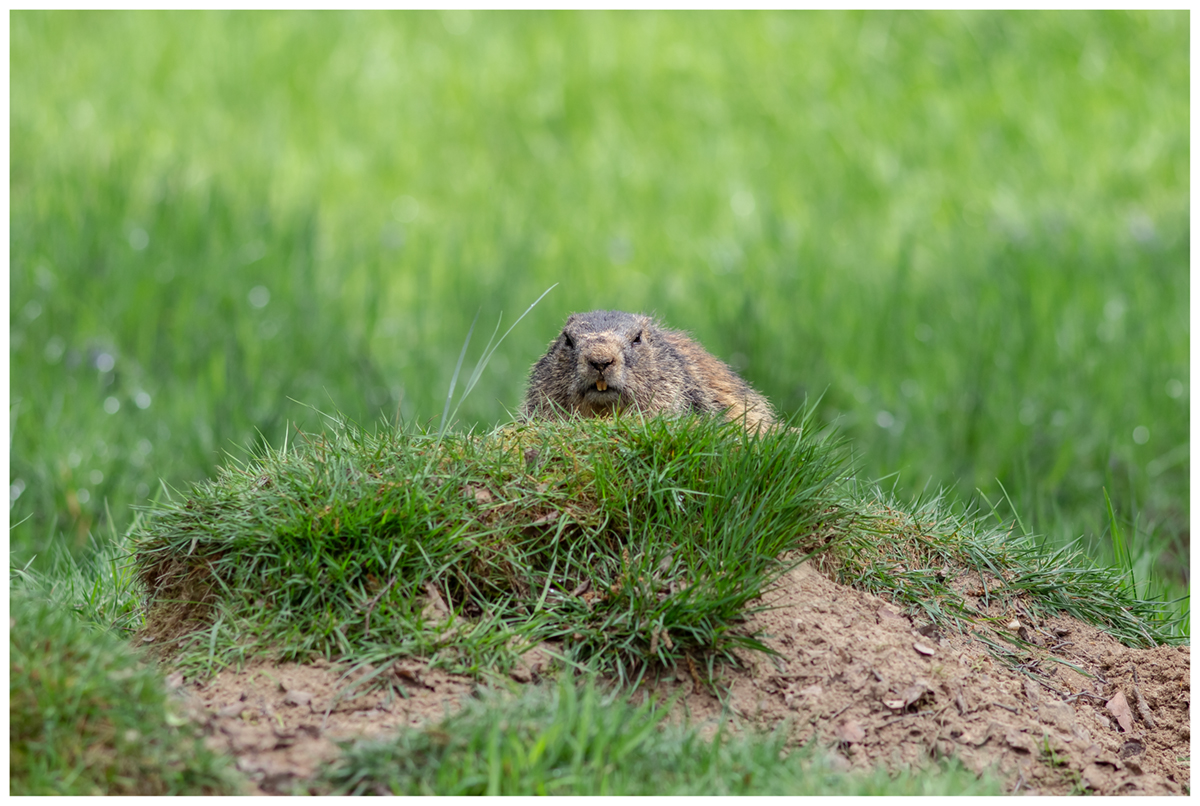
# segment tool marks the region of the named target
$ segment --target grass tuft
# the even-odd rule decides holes
[[[42,563],[36,568],[31,562],[20,568],[11,568],[12,579],[31,594],[50,601],[56,607],[71,611],[84,622],[106,629],[121,637],[129,637],[143,624],[143,588],[137,576],[128,547],[128,540],[109,529],[107,535],[91,538],[84,553],[78,554],[68,545],[60,543],[50,547]]]
[[[877,489],[855,491],[858,509],[848,534],[822,562],[840,581],[881,595],[923,614],[938,625],[963,630],[970,624],[988,628],[1019,614],[1026,623],[1064,614],[1106,630],[1127,645],[1140,647],[1179,642],[1187,637],[1186,607],[1151,597],[1139,597],[1128,573],[1124,568],[1097,565],[1080,551],[1079,541],[1057,548],[1028,535],[994,524],[979,514],[952,506],[941,494],[902,506]]]
[[[239,789],[225,761],[204,747],[198,735],[168,701],[161,675],[141,663],[127,644],[114,635],[87,624],[54,603],[20,587],[11,594],[10,657],[10,795],[96,795],[236,794]]]
[[[619,693],[604,693],[591,683],[580,687],[565,677],[555,689],[530,691],[515,699],[493,694],[434,726],[403,732],[388,741],[361,741],[347,745],[342,757],[322,772],[311,791],[322,794],[465,795],[628,795],[966,794],[1000,794],[999,786],[991,779],[980,779],[957,764],[892,776],[881,770],[855,775],[836,773],[814,747],[787,748],[787,730],[730,737],[720,728],[713,739],[702,738],[697,729],[668,722],[669,707],[651,701],[635,706]]]

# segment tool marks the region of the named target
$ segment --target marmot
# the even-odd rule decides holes
[[[632,408],[650,414],[723,414],[728,420],[741,422],[749,432],[777,423],[771,404],[724,363],[710,354],[683,332],[667,329],[648,316],[617,311],[596,311],[571,315],[545,355],[531,368],[527,393],[520,412],[524,418],[557,418],[574,413],[584,417],[606,416]]]

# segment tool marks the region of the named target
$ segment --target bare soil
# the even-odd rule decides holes
[[[1099,630],[1066,617],[1033,624],[1023,612],[1000,615],[1005,628],[1016,618],[1031,648],[1018,671],[1002,664],[972,635],[941,634],[915,624],[881,599],[832,582],[806,563],[783,577],[764,602],[774,608],[748,618],[747,628],[762,630],[778,657],[747,653],[741,667],[723,667],[718,686],[725,692],[720,700],[687,669],[666,672],[643,686],[665,696],[686,689],[677,707],[703,730],[712,731],[725,713],[732,716],[734,728],[788,726],[797,745],[814,739],[831,749],[835,762],[846,768],[925,766],[940,757],[955,757],[974,772],[994,771],[1013,794],[1180,795],[1189,792],[1190,730],[1190,648],[1129,649]],[[353,686],[356,679],[332,664],[258,664],[202,682],[175,680],[206,730],[210,746],[234,754],[257,794],[289,792],[340,753],[333,739],[384,735],[436,721],[460,707],[481,684],[476,680],[428,668],[419,660],[403,659],[383,671],[405,695]],[[537,684],[552,665],[544,649],[533,648],[508,682],[512,687]]]

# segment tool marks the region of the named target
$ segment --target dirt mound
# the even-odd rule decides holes
[[[746,655],[744,667],[722,669],[723,700],[697,685],[689,669],[666,675],[646,685],[664,695],[687,689],[679,704],[693,722],[713,729],[724,713],[733,713],[735,724],[772,727],[788,719],[797,744],[814,739],[833,748],[846,768],[922,766],[941,756],[954,756],[974,771],[994,770],[1014,793],[1183,794],[1188,783],[1190,680],[1188,647],[1128,648],[1090,626],[1065,618],[1019,627],[1028,646],[1016,671],[998,661],[977,637],[920,630],[881,599],[832,582],[805,564],[784,576],[765,601],[773,608],[747,620],[780,655]],[[479,685],[475,680],[429,669],[417,660],[403,660],[382,671],[406,692],[360,692],[371,670],[359,671],[359,684],[331,664],[255,666],[186,687],[197,715],[209,732],[209,744],[233,753],[259,792],[289,791],[293,782],[311,776],[320,762],[337,756],[333,739],[377,735],[438,720],[459,706]],[[536,681],[548,657],[535,648],[512,678],[521,684]]]
[[[1053,650],[1032,648],[1025,666],[1054,682],[1044,683],[998,663],[981,642],[968,635],[925,635],[880,599],[831,582],[805,565],[786,575],[769,599],[776,609],[756,615],[751,621],[769,635],[766,641],[780,656],[750,658],[747,669],[730,674],[730,703],[742,719],[769,726],[791,716],[797,740],[838,744],[849,766],[922,765],[939,756],[956,756],[971,770],[994,769],[1014,791],[1053,794],[1092,791],[1103,794],[1182,794],[1189,777],[1185,760],[1190,754],[1190,684],[1188,647],[1131,650],[1090,626],[1065,618],[1042,624],[1032,643],[1043,633],[1053,637]],[[720,705],[710,697],[708,710],[693,696],[693,715],[717,716]],[[1138,691],[1150,720],[1138,715]]]

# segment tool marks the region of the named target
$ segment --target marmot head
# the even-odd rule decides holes
[[[594,311],[571,315],[549,349],[533,366],[521,414],[526,418],[571,416],[604,417],[632,408],[646,414],[685,415],[689,413],[719,414],[730,420],[744,422],[746,429],[757,430],[775,423],[770,403],[726,366],[683,333],[666,329],[648,316],[615,311]]]
[[[638,364],[650,361],[655,348],[656,331],[651,317],[616,311],[594,311],[574,314],[569,317],[554,347],[555,358],[567,379],[568,407],[586,416],[602,416],[646,402],[643,398],[648,390],[641,389],[637,376]]]

